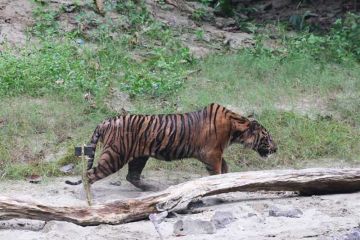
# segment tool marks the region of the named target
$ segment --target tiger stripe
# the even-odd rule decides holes
[[[149,157],[153,157],[162,160],[168,161],[185,158],[196,158],[204,163],[210,174],[226,173],[228,169],[227,165],[222,156],[225,149],[232,143],[240,143],[245,146],[253,149],[263,156],[276,152],[277,147],[267,130],[256,121],[252,120],[233,112],[218,104],[214,103],[198,111],[180,114],[152,115],[131,115],[119,116],[105,120],[96,127],[89,144],[93,149],[93,153],[90,157],[88,164],[88,177],[91,184],[108,176],[122,168],[125,164],[129,164],[128,180],[136,186],[141,188],[140,175]],[[95,152],[98,141],[102,142],[104,147],[96,167],[93,166]],[[69,184],[74,184],[68,181]]]

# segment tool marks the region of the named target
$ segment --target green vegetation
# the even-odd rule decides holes
[[[88,130],[94,127],[99,122],[109,114],[95,109],[91,109],[88,103],[79,101],[69,101],[60,97],[52,96],[38,98],[28,97],[10,97],[2,98],[0,105],[0,135],[5,137],[0,137],[0,177],[5,177],[16,178],[33,173],[48,175],[59,175],[58,166],[65,163],[76,161],[73,157],[73,146],[87,140],[89,134]]]
[[[321,35],[309,34],[304,35],[295,39],[291,42],[292,48],[298,52],[305,52],[320,59],[322,59],[339,62],[353,58],[360,62],[360,16],[352,13],[348,13],[344,19],[338,19],[333,26],[329,34],[325,35]]]
[[[59,166],[77,161],[72,155],[73,147],[87,141],[97,123],[115,113],[105,105],[114,89],[128,93],[135,106],[134,112],[149,113],[183,112],[195,110],[212,102],[218,102],[240,113],[255,113],[260,122],[272,133],[279,146],[279,153],[267,160],[262,159],[252,151],[243,149],[239,146],[231,146],[225,157],[233,170],[285,167],[300,167],[311,161],[316,163],[326,159],[339,159],[346,164],[358,164],[360,153],[360,80],[359,16],[350,14],[345,20],[338,20],[331,32],[325,35],[301,32],[290,38],[282,27],[278,25],[278,47],[273,49],[267,48],[265,43],[269,40],[268,34],[257,34],[255,47],[230,54],[215,54],[204,60],[195,61],[177,37],[178,33],[151,18],[145,7],[136,5],[131,1],[113,1],[106,6],[107,11],[114,11],[121,14],[116,20],[107,17],[103,19],[91,11],[85,11],[86,6],[75,5],[75,18],[79,25],[67,32],[59,31],[58,16],[67,9],[52,10],[45,4],[37,6],[34,15],[38,21],[28,33],[39,37],[39,43],[19,49],[5,49],[0,54],[0,172],[0,178],[21,178],[33,174],[48,176],[60,176]],[[193,160],[183,160],[170,164],[154,161],[149,164],[150,168],[203,169],[200,163]],[[197,30],[194,37],[200,40],[205,36],[203,30]],[[203,18],[203,12],[196,12],[194,17]],[[92,99],[83,99],[87,93]]]
[[[32,28],[32,32],[36,35],[42,36],[40,47],[29,46],[15,54],[12,49],[5,49],[0,56],[0,72],[5,73],[1,76],[0,87],[0,96],[16,96],[22,94],[36,97],[55,93],[61,96],[81,96],[88,91],[99,99],[107,95],[110,88],[115,87],[135,95],[148,94],[156,96],[171,94],[182,86],[186,72],[187,65],[192,62],[188,49],[183,47],[170,29],[150,19],[144,8],[137,9],[131,1],[113,6],[117,11],[127,11],[128,16],[127,23],[131,29],[117,39],[112,39],[111,32],[118,31],[118,25],[110,21],[101,26],[97,16],[90,17],[89,14],[79,14],[79,24],[101,28],[95,33],[90,34],[77,29],[62,36],[57,35],[56,13],[42,5],[37,8],[35,14],[37,24]],[[73,38],[75,36],[90,40],[86,43],[80,38]],[[136,31],[141,26],[140,32]]]
[[[308,163],[308,160],[321,162],[321,159],[342,159],[348,164],[355,164],[359,161],[360,151],[360,123],[359,119],[360,69],[357,63],[351,62],[344,64],[325,63],[319,62],[310,56],[303,53],[293,54],[285,60],[283,57],[265,54],[256,55],[250,50],[243,50],[241,54],[227,55],[214,55],[197,66],[202,70],[200,74],[190,79],[186,84],[185,90],[169,101],[168,108],[160,107],[155,104],[150,109],[147,104],[139,103],[139,109],[143,112],[172,112],[176,110],[171,106],[181,106],[183,111],[190,111],[203,106],[213,101],[221,103],[239,113],[255,113],[256,117],[272,134],[280,146],[277,154],[268,160],[261,159],[256,153],[238,146],[232,146],[225,156],[233,170],[249,169],[253,168],[300,167]],[[184,159],[183,164],[187,167]]]

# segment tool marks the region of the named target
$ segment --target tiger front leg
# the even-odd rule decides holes
[[[213,151],[207,153],[200,158],[200,162],[201,161],[205,164],[206,168],[210,175],[222,174],[222,161],[223,163],[222,152],[220,151]],[[226,162],[223,164],[225,164],[227,168]]]
[[[224,158],[222,158],[221,173],[223,174],[228,173],[229,169],[228,170],[228,166]]]

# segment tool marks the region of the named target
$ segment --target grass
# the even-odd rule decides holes
[[[55,12],[44,3],[36,7],[34,15],[37,20],[30,32],[39,38],[40,43],[36,45],[29,44],[22,49],[14,49],[10,46],[2,51],[0,57],[0,97],[23,96],[41,97],[47,95],[53,95],[70,98],[75,102],[81,102],[84,94],[89,93],[95,97],[100,107],[113,88],[119,89],[128,93],[132,96],[150,95],[156,97],[161,97],[172,94],[181,89],[189,67],[193,61],[187,48],[183,47],[170,29],[159,23],[152,21],[142,6],[140,9],[129,1],[112,6],[117,11],[126,11],[129,27],[120,37],[113,39],[110,34],[118,31],[119,23],[115,23],[108,18],[104,23],[97,14],[89,16],[88,12],[78,12],[77,24],[79,28],[67,33],[59,34],[57,19],[62,10]],[[80,29],[85,28],[94,28],[87,32]]]
[[[185,94],[184,101],[192,102],[201,102],[203,98],[207,103],[207,98],[210,98],[214,101],[223,102],[230,98],[236,102],[240,102],[242,106],[255,106],[256,109],[267,109],[272,107],[274,103],[281,102],[284,98],[296,100],[304,95],[312,95],[325,96],[330,93],[343,89],[350,90],[354,88],[360,89],[358,79],[360,72],[351,66],[335,66],[331,64],[318,64],[312,59],[307,56],[300,55],[295,58],[288,58],[285,63],[279,58],[264,56],[255,56],[245,50],[243,53],[227,56],[214,56],[204,62],[201,66],[202,74],[193,80],[187,91],[193,90],[201,92],[201,94]],[[190,100],[187,96],[193,96]]]
[[[330,51],[320,55],[313,54],[326,50],[323,45],[331,45],[340,40],[336,37],[315,38],[305,34],[293,39],[284,39],[284,51],[269,51],[260,42],[252,49],[246,49],[234,54],[216,54],[196,63],[172,30],[153,20],[142,5],[138,6],[129,1],[122,2],[112,1],[106,8],[121,14],[118,22],[85,11],[78,5],[75,18],[79,24],[77,29],[63,33],[56,21],[62,10],[49,10],[45,4],[36,9],[35,17],[39,20],[30,32],[39,38],[39,44],[35,46],[30,44],[20,49],[6,48],[0,55],[0,138],[0,178],[18,179],[33,174],[48,176],[60,176],[59,166],[78,161],[72,155],[73,147],[87,141],[97,123],[116,113],[105,104],[114,89],[128,93],[135,106],[133,112],[150,114],[192,111],[213,102],[218,102],[237,112],[245,114],[254,112],[256,117],[273,135],[279,146],[279,153],[267,160],[262,159],[254,152],[235,145],[230,147],[225,156],[232,170],[296,167],[306,166],[310,161],[313,165],[322,164],[325,158],[334,166],[340,161],[347,165],[359,165],[360,147],[360,65],[347,49],[354,49],[355,45],[341,44],[341,54],[335,55]],[[189,171],[206,171],[200,162],[189,159],[168,164],[160,161],[149,161],[149,168],[179,169]],[[343,40],[351,37],[348,32],[338,34]],[[92,100],[84,100],[85,93],[90,93]]]
[[[39,173],[49,172],[48,175],[54,175],[56,166],[65,162],[66,156],[72,155],[74,146],[82,142],[89,137],[88,129],[95,127],[107,114],[98,110],[89,110],[88,102],[82,102],[69,101],[63,98],[54,96],[44,96],[40,98],[26,97],[18,97],[2,98],[0,105],[0,118],[3,122],[0,126],[0,135],[5,137],[0,138],[0,177],[16,178],[28,175],[30,172]],[[63,162],[54,163],[59,158],[63,158]],[[28,170],[26,166],[30,166]]]
[[[299,167],[309,165],[309,161],[323,163],[327,159],[326,165],[336,165],[340,160],[346,165],[360,164],[360,132],[359,111],[360,103],[357,97],[360,91],[360,76],[359,65],[355,62],[349,62],[341,64],[318,62],[310,56],[302,53],[285,60],[281,57],[265,55],[258,56],[247,50],[237,54],[229,55],[215,55],[202,62],[197,66],[202,71],[197,75],[192,77],[185,85],[185,89],[162,105],[154,103],[149,107],[148,103],[139,100],[137,107],[140,112],[154,113],[178,111],[182,112],[194,110],[213,102],[218,102],[237,112],[244,114],[255,113],[256,118],[271,132],[280,147],[278,153],[269,160],[264,160],[251,150],[246,150],[239,146],[231,146],[225,156],[233,170],[256,169],[286,167]],[[174,164],[174,168],[190,170],[194,164],[184,161],[180,164]]]
[[[80,46],[74,41],[70,39],[61,42],[50,38],[43,42],[40,48],[29,47],[15,55],[12,50],[8,49],[0,56],[0,71],[4,73],[0,78],[0,96],[12,96],[27,95],[36,97],[54,93],[58,95],[80,99],[87,91],[99,98],[103,98],[108,94],[111,87],[116,87],[133,95],[150,94],[156,96],[170,94],[182,86],[187,63],[189,59],[189,53],[174,41],[165,43],[165,38],[163,47],[153,47],[144,60],[140,64],[127,53],[127,49],[122,41],[105,41],[101,43],[102,47],[92,49],[90,45]],[[172,81],[167,81],[169,76]]]
[[[115,114],[105,104],[114,89],[127,92],[131,97],[138,96],[165,97],[180,90],[183,85],[188,68],[193,62],[188,50],[182,46],[169,28],[151,20],[143,8],[139,8],[128,1],[126,6],[119,2],[115,7],[116,11],[127,13],[123,17],[128,19],[131,28],[115,39],[109,36],[111,31],[118,31],[119,24],[108,19],[104,22],[98,20],[99,16],[79,11],[78,19],[79,23],[95,27],[94,31],[83,31],[79,28],[73,32],[59,33],[56,21],[62,10],[55,12],[44,3],[35,8],[34,16],[37,20],[30,33],[39,37],[39,43],[35,45],[29,44],[23,48],[15,49],[10,47],[3,50],[0,55],[0,130],[1,135],[6,137],[0,139],[0,177],[20,178],[32,172],[48,175],[58,175],[53,170],[57,164],[48,163],[46,157],[63,149],[70,148],[87,140],[92,130],[84,134],[83,129],[93,129],[103,118]],[[90,93],[91,101],[84,99],[84,95]],[[102,22],[103,27],[95,28]],[[64,158],[68,158],[70,154],[65,154]]]

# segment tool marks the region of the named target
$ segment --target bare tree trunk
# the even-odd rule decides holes
[[[42,204],[12,199],[4,197],[0,197],[0,219],[25,218],[35,219],[48,221],[53,220],[66,221],[85,226],[89,225],[108,224],[119,224],[143,219],[147,218],[149,214],[158,212],[167,211],[172,212],[186,209],[189,203],[202,197],[231,192],[242,191],[256,191],[260,190],[271,191],[297,191],[306,194],[348,193],[360,190],[360,168],[354,169],[320,169],[286,170],[258,171],[232,173],[201,178],[173,186],[163,191],[141,198],[115,201],[111,203],[97,205],[90,207],[67,207],[47,206]]]

